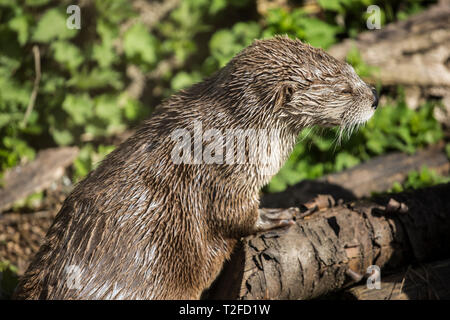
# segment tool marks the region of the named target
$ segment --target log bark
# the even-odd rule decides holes
[[[450,259],[414,267],[409,266],[400,272],[386,276],[381,275],[381,282],[380,289],[369,289],[366,284],[356,286],[346,290],[341,294],[332,297],[338,299],[376,300],[446,300],[450,299]]]
[[[204,298],[216,299],[312,299],[346,287],[355,283],[355,275],[364,275],[370,265],[375,265],[384,270],[392,270],[408,263],[428,261],[450,256],[450,184],[446,184],[414,191],[401,193],[378,198],[373,201],[363,200],[318,211],[311,216],[299,221],[284,233],[277,231],[244,238],[216,281]]]
[[[72,164],[79,151],[77,147],[66,147],[62,148],[49,149],[39,152],[35,160],[25,165],[16,167],[6,172],[3,181],[4,185],[0,192],[0,212],[9,209],[15,202],[32,194],[43,190],[51,185],[51,183],[63,176],[65,168]]]

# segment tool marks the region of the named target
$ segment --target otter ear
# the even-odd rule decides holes
[[[294,92],[294,88],[289,84],[283,84],[277,91],[275,95],[274,104],[274,112],[278,111],[279,110],[284,106],[291,101]]]

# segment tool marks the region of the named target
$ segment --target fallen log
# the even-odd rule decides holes
[[[329,53],[339,59],[345,59],[350,50],[354,47],[358,48],[365,63],[381,68],[381,72],[375,75],[384,85],[395,84],[429,86],[450,86],[450,71],[447,67],[450,49],[450,4],[442,2],[421,13],[412,16],[405,20],[392,23],[377,30],[370,30],[362,33],[355,39],[348,39],[330,48]]]
[[[66,147],[62,148],[49,149],[39,152],[35,160],[25,165],[16,167],[6,172],[3,181],[4,186],[0,190],[0,212],[9,209],[15,202],[32,194],[43,190],[51,185],[55,181],[63,176],[65,168],[72,164],[79,151],[77,147]]]
[[[414,109],[421,103],[429,98],[441,98],[445,109],[435,108],[435,115],[440,122],[450,124],[450,70],[449,66],[450,60],[450,1],[440,1],[438,5],[433,5],[428,9],[405,20],[392,23],[377,30],[371,30],[362,33],[355,39],[347,39],[335,45],[328,50],[330,54],[343,61],[352,49],[356,47],[360,53],[363,61],[369,65],[377,67],[379,72],[375,72],[365,80],[372,83],[381,82],[383,86],[402,85],[405,90],[405,96],[408,106]]]
[[[370,289],[366,284],[360,285],[347,289],[341,294],[337,294],[332,297],[335,299],[380,300],[446,300],[450,299],[450,259],[423,265],[415,267],[410,266],[401,272],[386,276],[381,275],[380,289]]]
[[[450,171],[450,163],[446,155],[441,146],[433,146],[426,149],[420,150],[412,155],[399,152],[392,153],[376,157],[352,168],[336,173],[327,175],[317,180],[306,180],[295,185],[280,193],[266,194],[263,197],[261,203],[263,207],[286,207],[299,206],[303,203],[307,202],[314,198],[319,194],[330,194],[336,199],[341,199],[348,201],[364,197],[369,197],[373,193],[379,193],[387,191],[392,187],[394,182],[402,183],[407,177],[409,172],[413,170],[420,170],[422,166],[426,166],[428,169],[433,170],[442,175],[447,175]]]
[[[450,257],[450,184],[446,184],[414,191],[384,196],[372,201],[364,200],[322,209],[297,223],[284,233],[276,231],[246,238],[240,244],[216,281],[204,298],[221,299],[312,299],[354,284],[365,274],[369,266],[377,266],[383,270],[392,270],[413,262],[423,262]]]

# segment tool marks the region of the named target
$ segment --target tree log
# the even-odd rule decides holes
[[[414,191],[380,197],[372,201],[363,200],[318,211],[311,216],[300,220],[286,232],[276,231],[245,238],[236,249],[231,259],[225,266],[221,274],[204,297],[215,299],[309,299],[318,297],[354,284],[356,276],[365,274],[369,266],[376,265],[384,271],[414,262],[424,262],[450,256],[450,184],[446,184]]]
[[[450,300],[450,259],[441,261],[422,265],[415,267],[410,266],[401,272],[386,276],[381,275],[381,284],[380,289],[369,289],[366,284],[356,286],[346,290],[341,294],[333,296],[333,298],[340,299],[375,300]]]
[[[51,183],[63,176],[65,168],[72,164],[79,151],[77,147],[65,147],[40,151],[35,160],[25,165],[16,167],[6,172],[4,178],[4,186],[0,191],[0,212],[9,209],[16,201],[26,197],[36,192],[43,190],[51,185]]]

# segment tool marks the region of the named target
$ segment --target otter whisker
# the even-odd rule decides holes
[[[302,134],[301,132],[300,137],[298,141],[298,142],[302,142],[308,138],[311,134],[316,132],[317,131],[317,127],[311,127],[303,129]],[[303,132],[306,132],[304,135]]]

